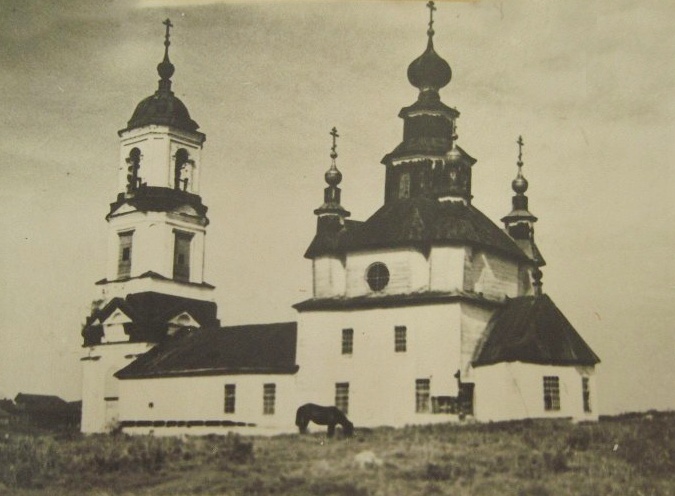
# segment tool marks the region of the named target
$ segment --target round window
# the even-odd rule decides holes
[[[388,268],[384,263],[376,262],[367,268],[366,279],[371,289],[375,291],[379,291],[385,288],[389,281],[390,275]]]

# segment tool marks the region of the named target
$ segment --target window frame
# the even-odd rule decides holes
[[[342,337],[341,346],[341,354],[350,356],[353,354],[354,334],[354,328],[343,328],[341,336]]]
[[[224,385],[224,414],[234,414],[236,411],[236,384],[229,383]]]
[[[276,383],[267,383],[263,385],[263,415],[275,415],[276,397]]]
[[[591,395],[590,388],[590,377],[582,377],[582,393],[583,409],[584,413],[592,413]]]
[[[349,409],[349,382],[339,382],[335,384],[335,406],[346,415],[348,415]]]
[[[365,279],[368,285],[372,291],[379,292],[385,289],[388,285],[391,279],[391,274],[386,264],[382,262],[375,262],[370,264],[366,270]]]
[[[191,274],[192,242],[194,238],[194,233],[181,230],[173,229],[174,239],[173,264],[172,276],[174,280],[184,282],[189,282]],[[186,256],[187,260],[183,260],[183,263],[179,264],[178,261],[180,256]],[[187,247],[186,253],[182,252],[181,247]],[[178,244],[182,242],[187,244]]]
[[[560,383],[559,376],[543,376],[543,392],[544,410],[548,412],[561,411],[560,390]]]
[[[118,279],[129,278],[131,275],[131,268],[133,253],[133,242],[134,230],[118,231],[118,248],[119,246],[118,254],[117,277]]]
[[[415,379],[415,413],[431,413],[430,404],[431,393],[430,384],[430,379],[426,378],[422,379]]]
[[[397,353],[403,353],[407,352],[407,326],[395,326],[394,331],[394,351]]]

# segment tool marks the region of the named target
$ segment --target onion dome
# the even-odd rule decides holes
[[[449,64],[435,52],[433,44],[433,13],[436,9],[432,0],[427,5],[430,10],[430,15],[429,28],[427,32],[428,36],[428,43],[425,52],[411,63],[408,68],[407,75],[411,84],[422,91],[429,89],[437,90],[445,86],[450,82],[452,74]]]
[[[527,191],[528,187],[528,182],[522,175],[520,169],[517,176],[512,182],[512,188],[515,193],[519,194],[523,194]]]
[[[336,144],[335,139],[339,136],[337,133],[337,129],[334,127],[331,133],[334,139],[333,145],[331,149],[331,153],[330,156],[332,160],[331,165],[329,169],[325,174],[325,180],[328,185],[332,187],[338,186],[342,180],[342,174],[337,168],[335,160],[338,156],[336,149]]]
[[[175,67],[169,59],[168,49],[170,44],[169,37],[169,28],[173,26],[168,19],[163,23],[166,27],[164,59],[157,65],[157,71],[160,78],[157,91],[152,95],[142,100],[137,106],[124,131],[148,125],[165,125],[193,132],[200,127],[190,116],[187,108],[181,100],[175,96],[171,89],[171,78],[175,71]]]

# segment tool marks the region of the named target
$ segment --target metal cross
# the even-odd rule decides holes
[[[333,144],[331,148],[332,154],[336,156],[337,158],[336,147],[336,140],[339,136],[336,127],[333,127],[330,133],[328,133],[332,136],[333,140]]]
[[[429,10],[430,10],[429,31],[430,34],[433,34],[433,12],[438,9],[436,9],[435,4],[433,0],[430,0],[426,5]]]
[[[170,44],[169,38],[170,36],[170,28],[174,26],[173,25],[168,17],[162,24],[166,26],[165,42],[164,43],[165,47],[169,48],[168,47]]]
[[[524,142],[522,136],[523,135],[520,135],[517,141],[517,143],[519,146],[518,163],[519,167],[523,165],[522,158],[522,147],[524,146]]]

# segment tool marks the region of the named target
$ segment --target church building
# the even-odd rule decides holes
[[[160,79],[156,92],[139,103],[125,128],[119,131],[120,147],[118,194],[106,218],[109,228],[107,277],[96,283],[102,290],[84,327],[82,432],[104,432],[120,426],[125,432],[163,435],[237,432],[263,435],[295,431],[295,411],[305,403],[337,406],[359,427],[393,426],[466,420],[491,421],[531,418],[598,419],[594,370],[599,359],[542,289],[543,258],[534,240],[535,217],[529,210],[526,181],[522,171],[522,138],[518,138],[519,152],[511,209],[498,226],[473,205],[472,168],[477,161],[459,146],[456,121],[461,113],[441,101],[439,91],[451,81],[451,66],[434,50],[433,5],[431,1],[426,50],[408,66],[407,79],[418,91],[417,100],[398,113],[403,122],[403,140],[381,160],[385,168],[384,204],[365,221],[354,221],[341,202],[341,174],[337,166],[337,129],[332,130],[331,160],[322,204],[316,210],[316,233],[303,256],[312,262],[313,297],[296,304],[297,322],[220,327],[212,286],[204,280],[204,239],[209,220],[199,190],[205,136],[171,88],[174,67],[169,58],[169,20],[166,24],[164,57],[157,68]]]

